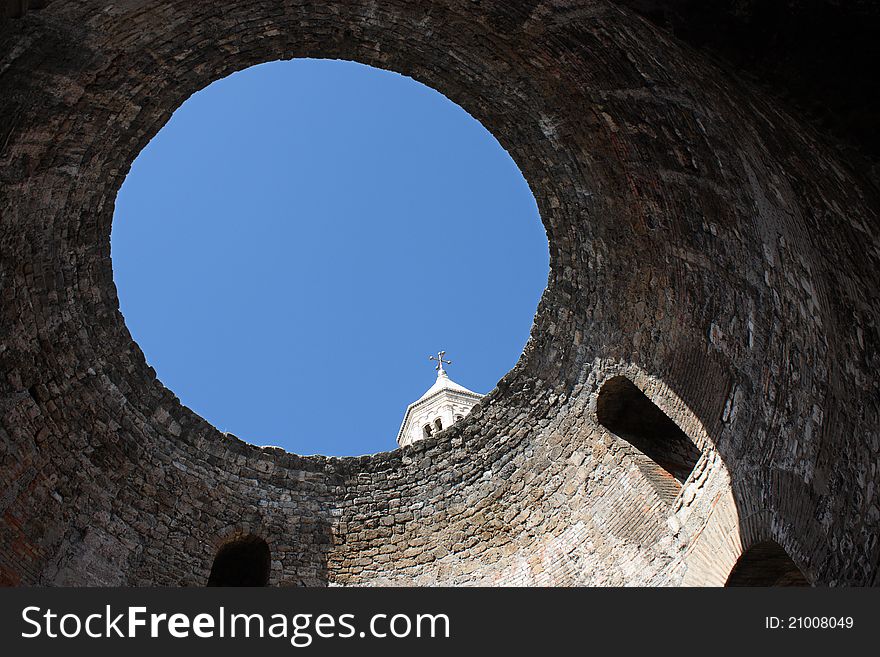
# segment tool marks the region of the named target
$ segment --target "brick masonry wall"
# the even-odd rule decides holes
[[[874,191],[814,133],[630,11],[595,0],[545,2],[232,0],[222,4],[179,0],[57,0],[0,26],[0,583],[204,585],[220,544],[249,532],[267,539],[272,555],[270,583],[288,585],[624,585],[722,584],[744,548],[775,539],[815,584],[878,584],[878,410],[878,200]],[[305,457],[251,445],[217,431],[163,388],[124,325],[113,282],[109,237],[115,196],[135,156],[188,96],[220,77],[259,62],[305,56],[350,59],[410,75],[447,95],[481,121],[513,156],[535,194],[551,247],[551,274],[521,361],[461,424],[402,450],[356,458]],[[672,503],[659,497],[626,443],[597,424],[596,398],[604,380],[625,374],[699,446],[704,454]]]

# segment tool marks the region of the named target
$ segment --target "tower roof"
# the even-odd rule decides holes
[[[398,433],[397,441],[399,445],[409,419],[413,414],[440,397],[456,398],[462,402],[471,406],[484,396],[470,390],[451,380],[444,369],[438,366],[437,377],[434,383],[420,398],[408,405]]]
[[[445,370],[442,369],[438,371],[436,382],[413,404],[417,404],[439,392],[445,390],[449,390],[477,396],[480,397],[482,396],[470,390],[451,380]]]

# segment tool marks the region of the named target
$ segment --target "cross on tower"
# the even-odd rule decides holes
[[[435,368],[439,373],[444,373],[443,364],[452,364],[452,360],[446,360],[443,358],[446,352],[444,351],[439,351],[436,357],[434,356],[429,356],[429,360],[438,362]]]

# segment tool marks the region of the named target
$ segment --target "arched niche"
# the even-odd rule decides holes
[[[644,475],[651,483],[661,498],[669,502],[675,497],[697,464],[701,451],[685,432],[644,394],[634,383],[624,376],[615,376],[607,381],[600,390],[597,401],[597,418],[600,424],[636,449],[631,455]]]
[[[771,540],[767,540],[755,544],[743,553],[732,570],[725,585],[731,587],[758,586],[772,587],[795,586],[809,586],[810,584],[803,573],[786,552],[779,544]]]
[[[271,562],[270,550],[265,540],[256,536],[249,535],[234,540],[222,546],[215,557],[207,584],[207,586],[264,586],[268,585]]]

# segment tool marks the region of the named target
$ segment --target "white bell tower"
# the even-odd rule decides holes
[[[483,396],[465,388],[450,380],[443,366],[452,362],[444,359],[446,351],[439,351],[436,357],[431,355],[429,359],[436,362],[437,378],[434,384],[417,400],[407,407],[397,438],[398,445],[402,447],[427,437],[450,426],[464,417]]]

